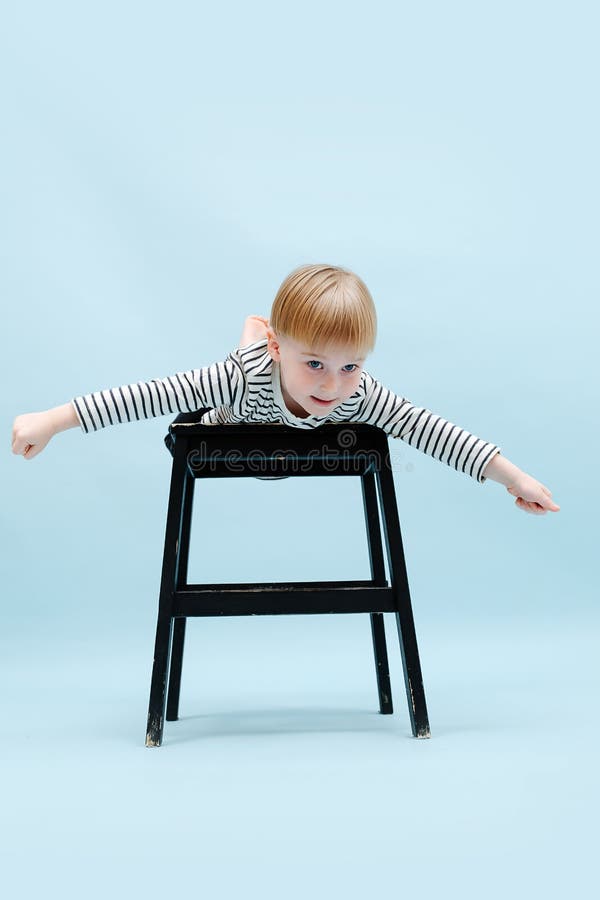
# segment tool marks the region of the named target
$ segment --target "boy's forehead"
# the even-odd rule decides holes
[[[301,356],[310,357],[317,357],[321,359],[343,359],[350,358],[363,360],[365,357],[362,355],[358,356],[358,352],[352,345],[334,344],[319,346],[305,343],[297,341],[293,341],[294,348]]]

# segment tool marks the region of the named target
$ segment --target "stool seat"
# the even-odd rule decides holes
[[[428,738],[430,733],[407,576],[387,436],[382,429],[362,423],[326,424],[307,430],[277,423],[202,424],[200,417],[207,409],[178,415],[163,439],[173,459],[168,507],[146,738],[146,746],[157,747],[162,743],[164,722],[178,719],[185,628],[188,617],[294,614],[368,613],[370,617],[380,712],[390,715],[393,711],[383,613],[394,613],[397,625],[413,737]],[[187,575],[194,487],[198,479],[252,477],[265,480],[307,476],[360,476],[371,573],[371,579],[305,582],[188,584]],[[389,578],[386,574],[380,520],[383,527]]]

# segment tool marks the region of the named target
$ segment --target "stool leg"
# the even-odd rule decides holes
[[[370,613],[372,636],[375,660],[380,710],[381,714],[393,714],[393,709],[389,668],[385,635],[384,618],[382,613]]]
[[[187,618],[183,617],[177,617],[174,621],[170,668],[170,672],[168,682],[168,689],[166,711],[166,721],[177,721],[179,714],[179,705],[183,656]]]
[[[158,613],[154,656],[147,724],[146,747],[157,747],[161,745],[163,733],[166,687],[173,627],[173,593],[176,588],[184,494],[186,477],[192,477],[187,474],[187,461],[186,457],[187,443],[183,438],[178,438],[175,443],[168,507]]]
[[[375,477],[372,471],[361,475],[361,481],[372,579],[376,584],[386,584],[384,560],[376,492]],[[384,618],[382,613],[371,613],[370,617],[378,692],[380,713],[385,714],[393,714],[393,709],[390,676],[385,634]]]
[[[182,667],[186,625],[186,617],[177,617],[174,622],[166,712],[166,721],[174,721],[178,719]],[[188,474],[186,474],[183,502],[183,512],[181,526],[181,535],[179,543],[179,559],[177,585],[177,589],[182,589],[187,583],[191,525],[195,479]]]
[[[430,738],[430,731],[411,602],[393,478],[388,455],[377,475],[377,483],[382,510],[389,569],[397,607],[396,617],[401,651],[412,732],[415,738]]]

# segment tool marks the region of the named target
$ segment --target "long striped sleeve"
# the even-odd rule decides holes
[[[427,408],[413,406],[409,400],[392,392],[364,371],[366,392],[359,411],[360,421],[380,427],[393,437],[404,440],[411,446],[469,476],[481,483],[485,483],[484,469],[495,454],[501,452],[498,446],[484,440],[435,414]]]
[[[217,362],[209,366],[176,373],[165,378],[128,384],[75,397],[71,402],[75,410],[82,430],[86,433],[111,425],[182,412],[191,412],[202,407],[218,407],[224,405],[232,405],[243,388],[243,374],[238,363],[230,354],[226,360]]]

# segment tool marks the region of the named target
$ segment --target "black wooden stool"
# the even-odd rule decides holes
[[[196,422],[205,409],[178,415],[164,440],[173,457],[146,737],[147,747],[156,747],[162,744],[166,699],[166,720],[177,720],[179,701],[186,618],[193,616],[359,613],[370,613],[380,712],[387,715],[393,712],[383,612],[395,612],[397,623],[412,732],[416,738],[428,738],[430,733],[386,432],[374,426],[360,423],[329,424],[306,430],[278,424],[247,422],[229,425],[203,425]],[[347,581],[214,584],[187,584],[187,571],[195,478],[249,477],[266,478],[296,477],[305,475],[353,475],[361,478],[371,572],[371,580]],[[382,519],[391,584],[386,580],[379,510]]]

